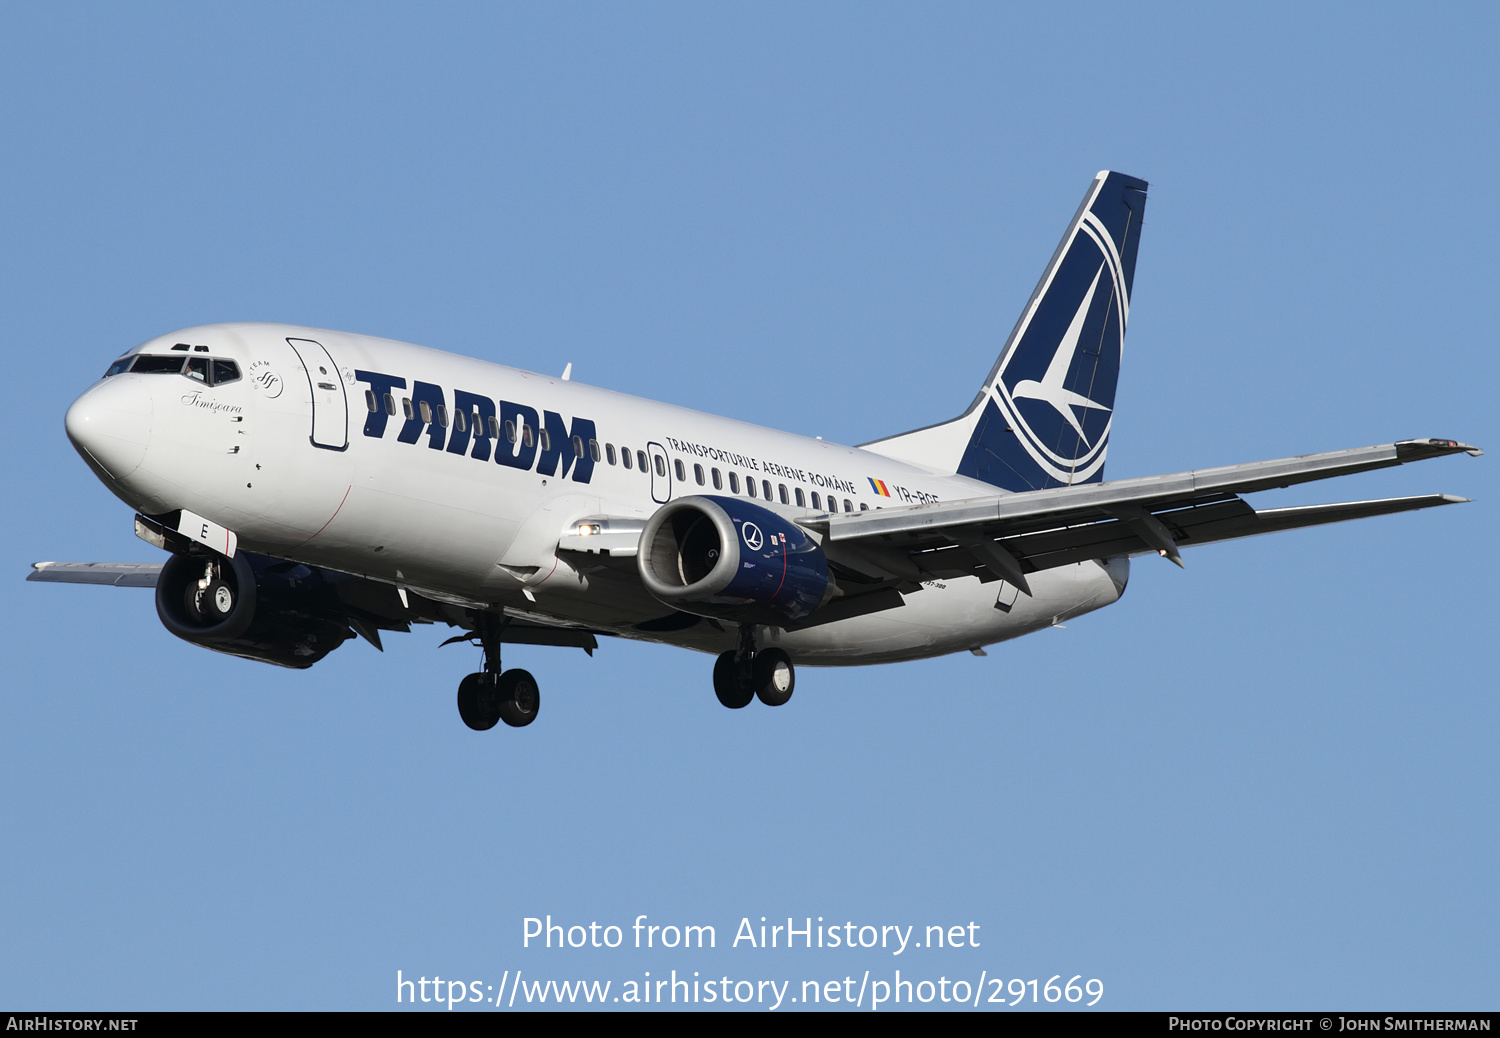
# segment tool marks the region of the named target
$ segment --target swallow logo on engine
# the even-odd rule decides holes
[[[746,546],[753,551],[761,550],[764,542],[762,533],[758,526],[751,522],[745,522],[742,527],[741,533]]]

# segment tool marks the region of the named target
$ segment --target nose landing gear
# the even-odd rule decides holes
[[[713,682],[716,695],[722,705],[733,710],[743,708],[756,697],[769,706],[783,706],[792,696],[795,684],[795,669],[787,653],[777,647],[755,651],[753,627],[746,625],[741,628],[741,646],[739,650],[726,652],[717,657],[713,673]]]
[[[483,671],[465,676],[458,689],[457,704],[461,718],[469,728],[480,731],[489,730],[500,720],[512,727],[523,727],[534,721],[539,710],[539,688],[533,676],[523,669],[502,670],[500,662],[499,618],[482,613],[476,630],[485,654]]]
[[[206,560],[204,576],[196,582],[191,582],[185,587],[184,602],[188,615],[206,625],[221,623],[233,612],[237,599],[236,588],[225,575],[217,557]]]

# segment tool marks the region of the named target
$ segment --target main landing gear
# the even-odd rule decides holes
[[[499,625],[496,618],[482,613],[476,632],[485,654],[483,671],[465,677],[458,688],[457,701],[460,716],[467,726],[477,731],[489,730],[500,720],[512,727],[523,727],[535,720],[539,709],[539,689],[533,676],[522,668],[502,671],[500,663]]]
[[[717,698],[726,708],[737,709],[745,707],[756,697],[769,706],[782,706],[791,698],[795,683],[795,669],[787,653],[777,647],[755,651],[753,627],[746,625],[741,627],[741,644],[739,650],[722,653],[714,664],[713,683]]]

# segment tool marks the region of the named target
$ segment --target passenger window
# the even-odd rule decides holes
[[[208,380],[208,359],[201,357],[192,357],[187,362],[186,369],[184,373],[188,378],[202,382],[206,384]]]
[[[573,450],[576,458],[582,458],[584,454],[584,447],[582,437],[575,435],[572,439]]]
[[[686,482],[686,473],[684,463],[678,458],[674,463],[675,474],[678,481],[682,482]]]
[[[513,445],[517,442],[518,436],[515,422],[511,420],[507,420],[504,424],[504,428],[505,436],[508,442]]]
[[[402,398],[402,405],[405,418],[409,421],[414,420],[414,412],[412,404],[409,398]]]
[[[843,502],[843,510],[846,512],[853,512],[853,506],[850,500],[846,499]]]
[[[752,478],[746,478],[746,491],[749,496],[753,498],[756,497],[756,481]]]
[[[530,447],[534,444],[535,436],[533,428],[523,423],[519,426],[523,443],[526,447]],[[541,434],[545,437],[545,433]]]
[[[492,416],[488,418],[488,423],[490,438],[498,440],[500,436],[500,428],[498,419]]]
[[[622,457],[622,463],[624,468],[628,470],[632,468],[632,453],[630,449],[622,447],[621,451]]]
[[[378,410],[376,399],[372,390],[366,390],[365,393],[367,408],[369,412],[374,413]]]
[[[639,450],[635,452],[639,470],[643,473],[648,473],[648,465],[645,453]]]
[[[796,501],[798,507],[805,507],[806,503],[803,490],[800,488],[796,488],[794,492]]]
[[[455,427],[458,432],[463,432],[467,431],[467,422],[464,413],[460,411],[455,411],[454,416],[454,421]]]
[[[213,385],[219,385],[236,381],[241,377],[237,365],[234,361],[214,359],[210,361]]]
[[[778,493],[780,502],[785,505],[790,503],[787,486],[783,484],[778,484]]]
[[[424,424],[431,425],[433,421],[432,409],[427,401],[421,401],[419,404],[421,419]]]
[[[384,402],[385,410],[388,416],[394,416],[396,412],[394,397],[389,392],[384,395]]]
[[[445,405],[437,405],[437,412],[438,424],[442,427],[447,429],[449,422],[449,417]]]
[[[772,494],[771,487],[768,481],[762,479],[761,484],[764,498],[768,502],[772,500]]]
[[[606,443],[605,448],[607,461],[610,466],[616,465],[617,461],[616,454],[616,450],[613,444]]]
[[[739,479],[738,474],[731,470],[728,475],[730,489],[732,493],[737,494],[740,492]]]
[[[134,359],[133,357],[126,357],[116,361],[109,367],[104,376],[106,378],[129,370],[131,364]]]
[[[549,432],[545,429],[539,429],[538,434],[540,441],[541,448],[544,453],[551,451],[550,436]]]
[[[705,475],[703,467],[699,464],[694,464],[694,474],[696,483],[701,486],[705,484]]]
[[[723,489],[723,481],[720,471],[715,467],[712,471],[712,482],[715,489]]]
[[[653,459],[656,472],[658,476],[667,476],[665,459],[657,454]]]
[[[590,439],[589,443],[591,459],[597,464],[601,459],[601,446],[597,439]]]
[[[820,493],[815,491],[811,493],[811,504],[813,509],[821,511],[822,509]]]
[[[133,373],[168,374],[176,374],[182,371],[185,358],[181,357],[165,356],[138,355],[131,369]]]
[[[862,502],[859,506],[859,511],[868,511],[869,509],[868,504]]]

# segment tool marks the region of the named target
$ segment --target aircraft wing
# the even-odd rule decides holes
[[[446,604],[433,594],[412,589],[398,610],[394,590],[390,585],[342,574],[337,587],[348,613],[345,617],[354,631],[378,648],[382,648],[379,630],[409,630],[410,622],[431,623],[434,619],[456,624],[464,614],[451,615],[442,608]],[[112,585],[117,586],[155,588],[163,567],[163,563],[38,562],[26,579],[33,581]],[[594,630],[563,625],[533,616],[510,616],[510,610],[498,633],[502,643],[579,647],[592,655],[598,644]],[[468,603],[464,608],[485,609],[483,603]],[[463,634],[449,642],[470,640]]]
[[[1239,537],[1466,501],[1446,494],[1255,511],[1237,495],[1457,453],[1482,454],[1477,448],[1451,440],[1426,439],[1262,462],[952,502],[838,514],[806,524],[825,533],[824,547],[832,562],[871,576],[910,581],[975,574],[982,580],[1006,579],[1029,593],[1024,574],[1090,559],[1155,551],[1181,565],[1179,548]]]
[[[40,562],[33,564],[33,572],[26,577],[31,581],[59,582],[155,588],[163,563],[74,563]]]

